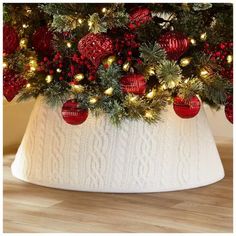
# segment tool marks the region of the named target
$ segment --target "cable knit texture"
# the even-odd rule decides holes
[[[141,121],[125,121],[120,128],[113,126],[105,116],[95,118],[90,114],[88,118],[82,125],[72,126],[65,123],[62,118],[60,109],[51,109],[39,98],[36,103],[25,134],[12,165],[12,172],[15,177],[28,182],[50,187],[74,190],[108,192],[151,192],[170,191],[198,187],[216,182],[224,177],[224,172],[220,158],[203,109],[199,113],[195,118],[186,120],[176,116],[171,106],[163,113],[163,121],[155,125],[149,125]]]

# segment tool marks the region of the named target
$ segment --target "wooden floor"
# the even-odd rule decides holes
[[[233,199],[232,192],[232,145],[218,145],[226,173],[226,177],[221,181],[215,184],[205,187],[189,190],[163,193],[141,194],[110,194],[66,191],[47,188],[25,183],[18,180],[11,176],[10,169],[10,165],[15,155],[5,155],[4,162],[4,233],[15,232],[22,233],[33,232],[37,233],[42,232],[121,232],[232,232],[232,227],[233,223],[232,214]]]

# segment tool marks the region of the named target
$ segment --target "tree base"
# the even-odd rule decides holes
[[[173,191],[199,187],[217,182],[224,177],[224,170],[212,135],[203,108],[195,118],[189,119],[181,119],[174,112],[172,107],[168,107],[167,111],[163,113],[163,121],[155,125],[149,125],[141,121],[126,121],[118,128],[111,124],[105,115],[96,119],[90,114],[88,118],[82,125],[72,126],[65,123],[61,116],[61,109],[51,109],[38,98],[33,111],[27,129],[12,166],[12,174],[17,178],[32,183],[44,186],[69,190],[103,192],[131,193]]]

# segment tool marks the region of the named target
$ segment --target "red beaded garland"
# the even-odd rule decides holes
[[[5,24],[3,28],[3,53],[10,54],[16,51],[16,50],[19,45],[19,40],[18,35],[16,31],[12,26]]]
[[[67,123],[73,125],[77,125],[81,124],[87,119],[88,115],[88,109],[83,108],[82,110],[79,106],[79,103],[74,99],[70,99],[72,100],[69,100],[63,104],[61,113],[63,118],[66,122]]]
[[[201,105],[200,100],[195,96],[188,100],[187,101],[182,98],[178,96],[177,95],[174,99],[173,106],[175,112],[179,117],[184,118],[192,118],[197,115],[200,109]]]
[[[146,81],[143,75],[141,74],[131,74],[129,75],[123,76],[120,81],[122,91],[125,93],[131,93],[139,95],[141,95],[145,94],[146,88]]]
[[[167,55],[170,60],[177,60],[188,50],[189,46],[189,39],[183,34],[179,32],[171,31],[169,32],[167,32],[160,36],[158,42],[161,46],[166,52]]]
[[[89,33],[80,40],[78,44],[78,49],[82,56],[88,58],[94,65],[94,66],[98,67],[100,63],[103,58],[110,55],[114,53],[113,43],[111,39],[105,34],[99,34]]]

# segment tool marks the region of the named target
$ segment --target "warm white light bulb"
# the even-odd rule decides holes
[[[97,102],[97,98],[90,98],[89,102],[92,104],[95,104]]]
[[[107,9],[108,8],[103,7],[105,8],[102,8],[102,13],[106,13]]]
[[[68,43],[66,44],[68,48],[71,48],[72,44],[70,42],[66,42]]]
[[[110,88],[106,89],[104,93],[104,94],[109,95],[109,96],[113,94],[113,90],[114,90],[111,86]]]

